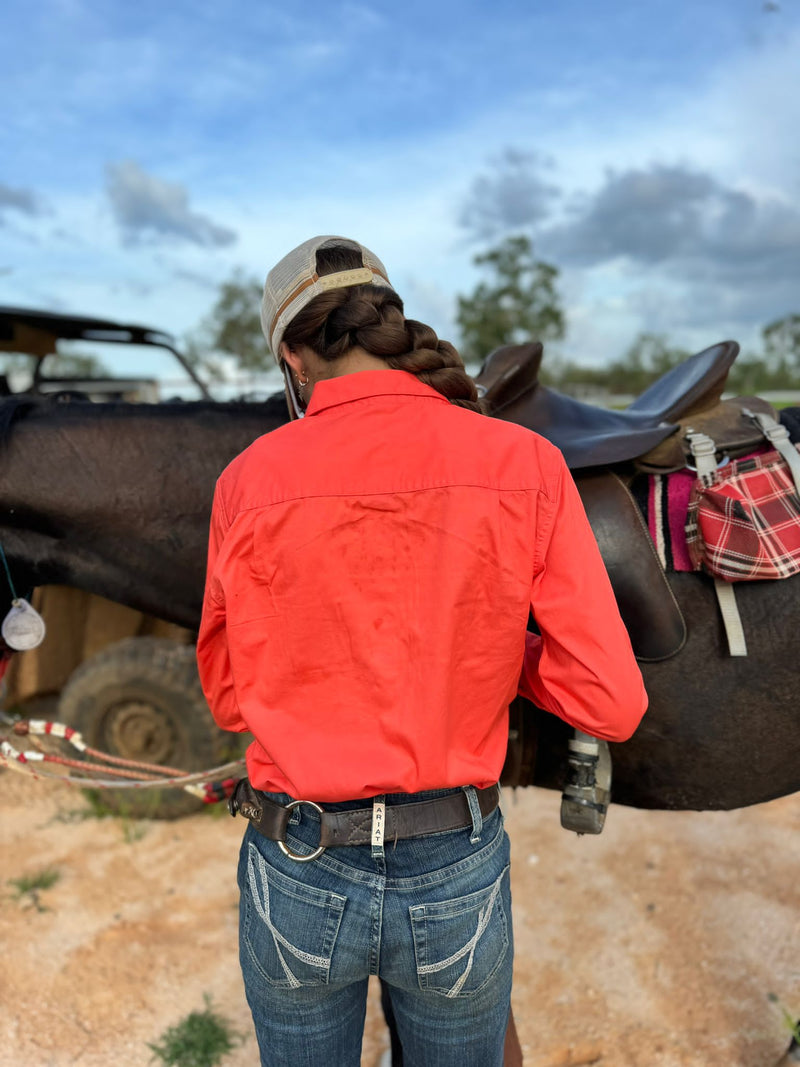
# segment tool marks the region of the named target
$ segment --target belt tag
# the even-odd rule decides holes
[[[384,840],[385,820],[385,802],[375,799],[373,803],[372,831],[371,842],[373,848],[382,848]]]

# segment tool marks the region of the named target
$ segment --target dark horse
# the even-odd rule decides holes
[[[0,432],[5,419],[5,443],[0,452],[0,542],[20,586],[66,583],[192,628],[198,625],[204,573],[207,526],[214,481],[226,464],[255,438],[287,420],[282,396],[262,404],[56,405],[13,398],[0,406]],[[800,577],[769,583],[743,583],[737,594],[751,654],[738,660],[728,656],[712,584],[704,575],[669,574],[669,582],[650,570],[628,582],[628,563],[642,554],[634,526],[617,523],[615,497],[607,495],[607,469],[585,466],[585,448],[607,460],[614,469],[672,432],[662,403],[659,411],[643,406],[603,429],[586,424],[561,447],[578,452],[576,478],[606,558],[635,647],[639,652],[651,706],[634,738],[614,748],[614,800],[637,807],[672,809],[729,809],[768,800],[800,789],[800,733],[795,703],[797,687],[796,633],[800,627]],[[538,747],[519,743],[504,778],[510,784],[562,787],[568,727],[528,706],[515,712],[515,734],[539,722]],[[502,351],[481,376],[498,415],[524,422],[532,397],[558,404],[558,394],[548,394],[510,349]],[[572,427],[594,417],[581,408],[562,414]]]

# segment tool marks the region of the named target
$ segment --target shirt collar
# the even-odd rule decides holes
[[[386,370],[374,370],[349,373],[338,377],[322,380],[316,383],[306,412],[306,416],[313,416],[328,408],[353,401],[378,396],[420,396],[447,401],[445,397],[407,371],[386,368]]]

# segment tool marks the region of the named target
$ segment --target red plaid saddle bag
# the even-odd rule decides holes
[[[784,428],[770,420],[771,427],[764,429],[769,439],[776,428],[781,431],[780,442],[773,438],[770,442],[781,448],[716,467],[713,442],[705,437],[711,449],[713,463],[702,464],[691,438],[705,435],[688,435],[697,463],[698,477],[690,496],[686,530],[689,555],[696,571],[702,569],[727,582],[785,578],[800,572],[800,458],[797,447],[791,444]]]

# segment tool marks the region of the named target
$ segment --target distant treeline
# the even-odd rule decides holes
[[[544,360],[540,375],[542,380],[566,392],[593,392],[615,395],[637,395],[666,372],[694,353],[672,345],[665,336],[645,333],[639,336],[623,356],[603,366],[588,366],[556,358]],[[762,331],[763,347],[760,353],[741,352],[729,374],[726,388],[728,392],[744,395],[758,394],[763,392],[800,390],[800,314],[791,314],[767,326]]]

